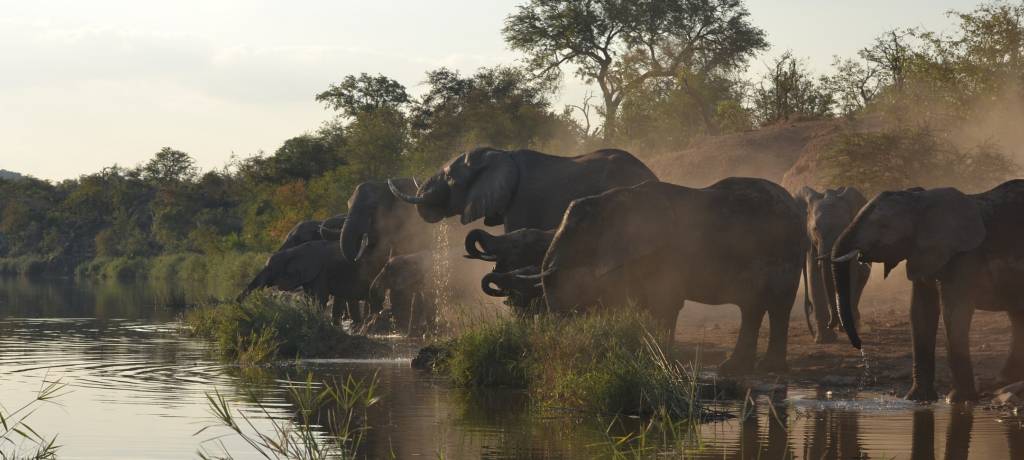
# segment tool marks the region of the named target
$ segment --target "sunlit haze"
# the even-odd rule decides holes
[[[210,0],[163,2],[99,0],[86,2],[68,1],[0,2],[0,60],[0,168],[53,180],[76,177],[116,163],[130,167],[146,160],[165,145],[189,152],[204,170],[222,166],[232,154],[243,156],[276,149],[285,139],[314,129],[332,115],[312,99],[314,94],[349,74],[364,72],[390,75],[417,93],[425,72],[444,65],[468,74],[478,67],[512,62],[519,57],[505,46],[499,29],[518,1],[371,2],[341,1],[271,2]],[[813,71],[827,71],[834,55],[850,56],[884,30],[895,27],[944,28],[949,22],[945,10],[973,8],[974,0],[829,2],[748,0],[753,23],[767,31],[772,50],[751,64],[751,76],[759,74],[768,58],[788,49],[807,59]],[[584,84],[568,75],[557,103],[578,102],[587,90]]]

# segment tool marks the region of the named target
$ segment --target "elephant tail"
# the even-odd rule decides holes
[[[812,323],[813,306],[809,294],[809,282],[808,278],[809,274],[807,269],[807,265],[805,262],[802,271],[804,287],[804,308],[805,318],[810,335],[814,338],[815,332]]]

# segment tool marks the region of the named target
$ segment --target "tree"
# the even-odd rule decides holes
[[[775,60],[763,77],[759,87],[754,90],[753,99],[754,112],[763,126],[779,121],[794,119],[811,119],[830,117],[833,103],[832,96],[814,79],[802,61],[793,57],[791,51],[786,51]]]
[[[412,136],[415,143],[414,152],[419,169],[433,169],[440,163],[448,160],[457,151],[487,144],[499,148],[540,148],[543,143],[569,130],[563,119],[551,111],[549,97],[555,89],[551,81],[533,79],[521,68],[499,66],[490,68],[482,68],[472,75],[467,77],[447,68],[441,68],[427,73],[427,91],[412,108],[410,115]]]
[[[765,32],[748,22],[749,14],[741,0],[531,0],[506,19],[503,34],[510,47],[526,54],[528,63],[540,75],[559,73],[565,64],[575,64],[577,76],[600,87],[604,100],[605,136],[609,140],[615,134],[619,107],[631,91],[655,78],[699,78],[740,68],[758,51],[768,47]],[[689,94],[702,106],[705,123],[710,126],[714,105],[701,101],[699,93],[695,91]]]
[[[383,75],[372,76],[362,72],[358,77],[351,75],[346,76],[341,83],[330,85],[328,89],[316,95],[315,100],[323,103],[333,110],[340,111],[345,117],[354,117],[361,113],[384,109],[398,109],[411,101],[405,87],[396,81]]]
[[[168,147],[164,147],[148,162],[142,168],[142,176],[148,181],[158,184],[164,185],[181,182],[194,181],[198,175],[198,170],[193,159],[187,153]]]

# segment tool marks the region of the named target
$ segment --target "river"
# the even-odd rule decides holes
[[[367,435],[359,447],[360,458],[603,458],[612,456],[614,437],[627,433],[629,428],[607,431],[608,418],[532,408],[522,393],[503,390],[467,394],[435,376],[411,369],[409,357],[415,346],[395,337],[397,354],[388,359],[288,361],[267,367],[257,377],[218,360],[209,344],[180,334],[175,296],[158,287],[139,284],[87,284],[68,281],[0,278],[0,402],[8,411],[33,398],[44,380],[58,380],[66,385],[55,400],[39,405],[28,421],[44,437],[56,436],[59,458],[101,459],[196,458],[200,452],[223,456],[226,450],[233,458],[261,458],[256,451],[215,423],[206,395],[222,394],[234,408],[248,414],[258,430],[271,429],[267,416],[285,420],[296,410],[287,389],[311,373],[315,380],[376,377],[380,402],[369,410]],[[859,393],[833,397],[810,384],[791,386],[785,400],[772,405],[766,396],[759,397],[751,416],[704,424],[699,429],[700,443],[691,443],[685,452],[673,452],[667,458],[976,458],[981,459],[1024,458],[1024,430],[1016,420],[1001,420],[992,410],[943,404],[915,405],[881,394]],[[736,415],[744,411],[737,403],[721,406]],[[252,400],[255,393],[266,412],[259,410]],[[621,425],[636,428],[639,424],[626,419]],[[0,445],[0,451],[9,452],[18,446]],[[652,439],[651,455],[659,450]]]

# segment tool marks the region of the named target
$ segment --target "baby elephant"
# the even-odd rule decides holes
[[[416,253],[391,257],[372,282],[370,289],[371,297],[381,302],[386,295],[390,298],[390,311],[398,331],[409,336],[421,336],[430,329],[434,323],[436,314],[436,303],[429,277],[434,263],[434,251],[422,251]]]
[[[522,229],[498,236],[493,235],[481,229],[475,229],[468,233],[465,240],[466,258],[495,262],[495,268],[483,278],[481,284],[482,289],[486,294],[497,297],[509,297],[510,305],[521,308],[527,307],[535,300],[542,296],[542,291],[539,286],[539,280],[521,280],[517,275],[537,274],[546,252],[554,236],[554,230]]]
[[[796,194],[797,203],[806,216],[806,227],[807,249],[804,268],[804,309],[809,329],[816,343],[834,343],[838,337],[833,329],[839,324],[832,264],[828,260],[835,242],[867,201],[858,190],[852,187],[842,187],[838,189],[828,189],[822,194],[809,187],[805,187]],[[856,306],[870,274],[870,266],[851,259],[848,263],[854,279],[851,295]],[[854,318],[860,318],[855,308]]]

